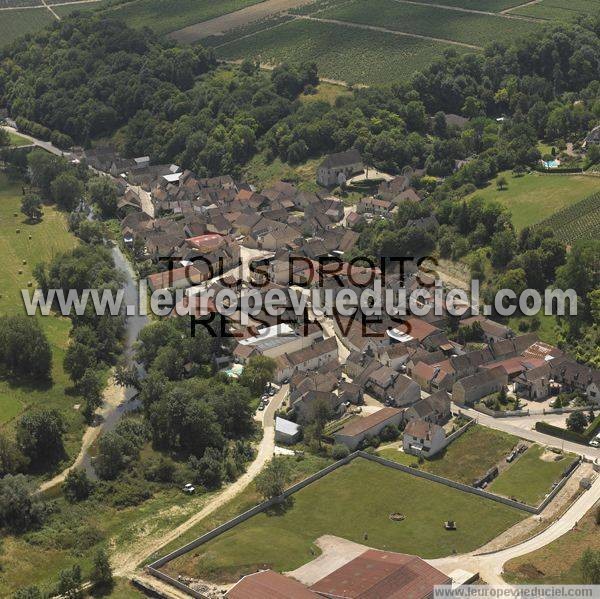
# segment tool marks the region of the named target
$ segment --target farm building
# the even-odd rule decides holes
[[[293,422],[280,417],[276,417],[275,426],[275,441],[280,443],[289,444],[294,444],[299,440],[301,431],[299,425]]]
[[[343,183],[350,176],[364,170],[364,165],[359,150],[352,149],[347,151],[328,155],[325,159],[319,166],[317,172],[317,183],[325,187],[333,186]]]
[[[346,445],[351,451],[356,449],[364,439],[370,438],[379,434],[382,430],[388,426],[398,426],[402,418],[402,411],[396,408],[386,407],[365,417],[357,418],[349,423],[334,434],[335,443]]]

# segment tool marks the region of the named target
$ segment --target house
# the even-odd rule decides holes
[[[241,578],[224,596],[228,599],[318,599],[319,596],[308,589],[302,584],[293,579],[278,573],[271,570],[266,570],[247,575]]]
[[[334,416],[341,416],[344,410],[341,399],[337,394],[325,391],[310,390],[293,402],[291,409],[298,423],[305,425],[313,421],[315,417],[315,413],[318,406],[322,404],[328,405],[331,412]]]
[[[364,197],[356,205],[356,210],[358,214],[374,214],[382,216],[386,216],[390,214],[395,207],[394,203],[389,200],[385,200],[372,197]]]
[[[305,372],[317,369],[324,364],[338,360],[338,349],[336,337],[331,337],[320,341],[313,340],[310,345],[293,352],[285,352],[276,356],[276,365],[275,380],[279,382],[291,377],[296,371]],[[322,336],[320,328],[318,333]]]
[[[448,576],[435,568],[419,557],[412,555],[369,549],[315,583],[309,588],[320,596],[329,599],[429,599],[433,596],[434,588],[439,585],[451,585],[452,581]]]
[[[363,216],[357,212],[352,211],[347,214],[346,219],[346,225],[352,229],[356,228],[362,225],[365,221]]]
[[[361,387],[355,383],[344,380],[342,380],[339,385],[339,390],[338,394],[343,404],[344,403],[349,402],[347,403],[358,405],[363,403],[363,392]]]
[[[487,343],[494,343],[508,338],[512,336],[512,332],[510,328],[479,315],[474,316],[462,319],[459,324],[459,329],[468,326],[472,326],[477,322],[480,326],[483,334],[483,340]]]
[[[584,140],[583,145],[584,149],[592,145],[600,145],[600,124],[591,130],[588,134]]]
[[[420,400],[420,394],[421,390],[419,386],[415,381],[403,374],[400,374],[394,381],[393,385],[387,389],[387,402],[396,407],[405,407],[411,405]]]
[[[382,199],[387,200],[391,200],[406,190],[409,184],[409,179],[403,175],[399,175],[387,181],[383,181],[379,184],[377,195]]]
[[[398,376],[398,372],[386,366],[380,366],[379,368],[370,373],[367,379],[366,384],[367,389],[377,398],[383,401],[386,399],[388,388],[389,390]]]
[[[279,443],[290,445],[295,444],[299,439],[301,434],[301,430],[298,424],[280,417],[276,417],[275,424],[275,441]]]
[[[551,369],[549,364],[544,364],[535,368],[523,372],[515,378],[515,392],[520,396],[532,400],[541,400],[547,398],[550,394],[550,389]]]
[[[315,340],[322,337],[322,331],[317,327],[307,332],[308,334],[304,335],[302,330],[296,331],[287,324],[283,323],[268,327],[259,331],[258,335],[254,335],[239,340],[239,344],[253,347],[257,353],[275,359],[287,353],[292,355],[300,350],[310,347]]]
[[[451,402],[448,393],[444,391],[439,391],[429,396],[421,399],[405,410],[404,417],[406,421],[421,420],[435,424],[442,425],[450,419],[451,415]]]
[[[364,170],[364,165],[360,153],[356,148],[342,152],[328,155],[325,159],[319,166],[317,170],[317,183],[325,187],[333,186],[344,183],[349,177]]]
[[[499,391],[500,389],[508,384],[508,376],[504,368],[500,367],[487,369],[470,376],[461,379],[454,384],[452,388],[452,398],[454,402],[460,405],[471,405],[486,396]]]
[[[600,403],[600,370],[580,364],[571,359],[564,357],[549,360],[553,379],[560,384],[565,391],[577,391],[584,394],[595,403]]]
[[[410,421],[406,426],[403,433],[403,448],[405,453],[426,457],[430,457],[436,454],[444,448],[446,443],[446,436],[443,428],[439,425],[418,419]]]
[[[258,247],[261,249],[274,251],[284,247],[290,244],[296,240],[302,237],[301,232],[294,228],[285,225],[278,229],[271,229],[262,234],[257,237]]]
[[[358,417],[350,422],[334,434],[334,439],[336,444],[342,444],[352,451],[356,449],[365,439],[371,438],[379,434],[382,430],[388,426],[398,426],[402,418],[402,411],[398,409],[390,407],[386,407],[365,417]]]

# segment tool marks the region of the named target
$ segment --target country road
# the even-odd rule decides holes
[[[226,487],[206,504],[202,509],[187,520],[167,533],[161,531],[158,537],[146,536],[135,543],[133,547],[122,553],[118,553],[111,559],[114,569],[115,576],[132,577],[139,565],[163,547],[176,539],[198,523],[231,500],[246,488],[272,458],[275,446],[275,435],[274,426],[275,414],[283,402],[288,392],[288,385],[283,385],[269,403],[262,416],[263,432],[263,437],[257,449],[256,457],[247,470],[241,477]]]

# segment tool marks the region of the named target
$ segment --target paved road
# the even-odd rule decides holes
[[[51,142],[43,141],[17,130],[16,128],[9,126],[5,125],[1,127],[8,131],[16,134],[31,141],[35,145],[55,155],[68,157],[70,154],[69,152],[65,152],[54,146]]]
[[[459,568],[480,573],[481,577],[489,584],[506,584],[501,575],[505,563],[510,560],[533,552],[549,544],[570,531],[581,518],[600,501],[600,475],[593,484],[592,488],[579,497],[565,513],[558,520],[536,536],[513,547],[484,555],[477,555],[473,553],[427,561],[436,567],[447,573]]]
[[[567,441],[563,441],[555,437],[522,427],[522,422],[516,423],[523,420],[531,422],[532,425],[544,417],[541,416],[494,418],[472,409],[467,409],[452,404],[454,412],[460,411],[475,419],[478,423],[493,429],[500,430],[543,445],[560,449],[595,460],[600,459],[600,449],[595,448]]]

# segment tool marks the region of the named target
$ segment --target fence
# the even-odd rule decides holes
[[[285,490],[281,496],[261,503],[208,532],[187,544],[171,552],[149,564],[146,569],[150,574],[187,593],[196,599],[208,599],[205,595],[192,589],[182,582],[173,578],[159,569],[169,562],[208,542],[252,517],[282,502],[287,498],[307,486],[359,457],[399,471],[485,498],[532,514],[539,514],[563,487],[581,461],[581,457],[573,461],[565,475],[557,485],[539,506],[535,507],[507,498],[427,472],[398,463],[379,456],[362,451],[356,451],[346,457],[332,464]],[[474,423],[471,421],[452,434],[458,436]]]
[[[512,417],[522,417],[527,416],[531,413],[529,410],[525,410],[499,411],[488,408],[486,406],[479,404],[473,405],[473,409],[484,414],[491,416],[495,418]]]

